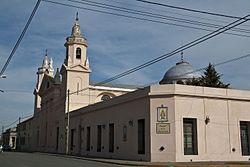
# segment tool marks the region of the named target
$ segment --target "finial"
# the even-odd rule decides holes
[[[56,85],[57,83],[58,85],[61,81],[60,80],[60,76],[59,69],[58,67],[56,73],[54,77]]]
[[[49,55],[48,54],[48,50],[46,48],[45,52],[45,56]]]
[[[78,21],[79,20],[78,15],[78,11],[76,14],[76,21]]]
[[[183,50],[181,53],[181,61],[183,61]]]

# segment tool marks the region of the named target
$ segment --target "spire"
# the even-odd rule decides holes
[[[53,59],[51,57],[49,63],[49,68],[52,69],[53,69]]]
[[[61,83],[60,76],[59,68],[58,67],[56,73],[54,77],[55,84],[57,84]]]
[[[72,31],[71,36],[78,37],[82,37],[82,33],[81,33],[79,21],[78,13],[77,11],[75,22],[72,28]]]
[[[45,55],[45,56],[43,60],[42,67],[47,68],[49,67],[49,62],[47,50],[46,48]]]
[[[78,15],[78,11],[76,14],[76,19],[74,20],[78,21],[79,20]]]
[[[50,75],[53,76],[54,69],[53,66],[53,59],[51,57],[49,61],[49,66],[48,70]]]
[[[184,61],[183,50],[181,53],[181,62],[183,62]]]

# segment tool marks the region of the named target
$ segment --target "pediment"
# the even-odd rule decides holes
[[[78,71],[91,72],[89,68],[81,64],[76,64],[78,65],[73,65],[67,68],[69,70]]]
[[[60,71],[61,74],[65,72],[66,71],[72,71],[81,72],[85,72],[90,73],[91,72],[90,68],[81,64],[71,65],[73,66],[67,66],[64,64],[63,64]]]

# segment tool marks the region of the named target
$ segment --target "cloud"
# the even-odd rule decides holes
[[[22,42],[6,70],[7,80],[0,80],[0,89],[27,90],[32,92],[36,81],[36,74],[37,68],[41,65],[45,52],[48,48],[49,56],[54,58],[54,67],[60,67],[63,62],[65,55],[65,38],[70,35],[72,26],[74,22],[76,11],[78,11],[81,25],[81,29],[88,41],[88,56],[90,60],[90,65],[92,70],[91,79],[97,82],[104,80],[157,57],[170,52],[183,45],[208,33],[208,32],[155,23],[125,18],[66,7],[52,4],[42,1],[36,14]],[[209,62],[215,63],[224,61],[238,56],[242,56],[250,53],[249,42],[250,44],[250,38],[240,37],[222,34],[214,38],[196,46],[184,51],[184,58],[192,64],[195,68],[199,68],[207,66]],[[9,55],[25,24],[36,2],[31,1],[24,2],[16,0],[1,2],[0,25],[0,64],[2,66]],[[158,2],[195,9],[238,16],[244,16],[249,12],[250,0],[235,1],[231,0],[211,1],[174,1],[168,2],[159,0]],[[107,0],[105,3],[146,11],[155,12],[160,14],[223,25],[234,20],[222,18],[196,14],[137,2],[130,0],[126,1],[113,1]],[[161,80],[165,72],[177,62],[180,60],[180,54],[176,55],[116,81],[118,83],[146,85]],[[222,66],[216,68],[219,73],[223,74],[222,78],[225,82],[229,82],[233,88],[249,89],[250,75],[249,57],[246,59]],[[33,109],[33,96],[26,93],[14,93],[8,93],[0,94],[1,107],[4,108],[2,118],[10,118],[13,116],[28,113]],[[249,23],[238,27],[249,29]]]

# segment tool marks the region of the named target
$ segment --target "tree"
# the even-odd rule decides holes
[[[221,75],[215,70],[214,66],[210,63],[209,63],[208,67],[207,67],[203,73],[205,73],[199,78],[193,78],[193,79],[188,81],[186,84],[189,85],[202,86],[211,87],[224,88],[228,88],[230,84],[224,84],[220,79]]]

